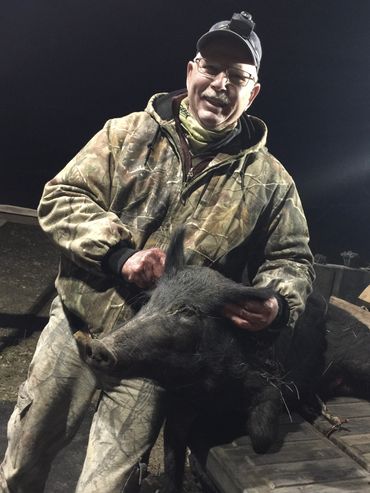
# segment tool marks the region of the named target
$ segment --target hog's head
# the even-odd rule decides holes
[[[149,300],[140,310],[135,317],[109,335],[100,339],[92,339],[87,342],[84,349],[86,362],[95,368],[103,370],[118,368],[135,376],[135,368],[149,367],[164,361],[175,366],[180,357],[182,365],[187,354],[193,354],[206,323],[208,327],[213,320],[222,318],[222,308],[227,303],[250,299],[266,300],[273,292],[269,289],[258,289],[239,284],[225,277],[209,267],[186,265],[183,247],[185,228],[180,228],[173,234],[167,253],[164,273],[150,296]]]

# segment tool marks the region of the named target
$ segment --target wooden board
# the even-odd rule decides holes
[[[12,222],[26,224],[38,225],[37,212],[35,209],[21,207],[9,205],[0,204],[0,217],[1,225],[5,224],[6,221]]]
[[[370,402],[359,400],[355,402],[346,401],[346,398],[340,401],[334,400],[328,403],[328,408],[331,413],[339,416],[348,418],[349,421],[342,426],[342,428],[330,434],[329,439],[334,444],[357,462],[362,467],[370,472]],[[332,425],[323,418],[320,417],[315,423],[315,428],[327,436],[332,429]]]
[[[367,306],[370,306],[370,286],[369,284],[359,296],[359,299],[364,302],[367,303]]]
[[[294,486],[290,487],[283,487],[278,489],[276,493],[369,493],[369,481],[366,479],[359,479],[355,480],[342,480],[344,481],[326,483]],[[243,493],[265,493],[258,489],[247,489],[249,490]],[[268,493],[270,491],[266,489],[266,493]]]
[[[370,475],[363,468],[338,446],[318,432],[315,428],[294,414],[292,423],[287,422],[287,418],[283,419],[280,440],[278,446],[267,454],[256,454],[253,450],[248,437],[243,437],[229,444],[212,448],[208,456],[206,468],[209,476],[220,492],[225,493],[266,493],[270,492],[283,493],[317,493],[352,492],[370,491]],[[366,454],[368,449],[366,444],[362,451]]]
[[[361,322],[366,325],[370,328],[370,312],[360,307],[342,299],[338,298],[334,296],[331,296],[329,301],[332,304],[346,311],[356,318]]]

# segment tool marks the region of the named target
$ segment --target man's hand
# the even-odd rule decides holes
[[[122,277],[127,281],[136,285],[141,288],[151,288],[155,283],[163,274],[166,255],[164,251],[158,248],[151,248],[146,250],[142,250],[132,255],[124,264],[121,271]]]
[[[279,310],[278,302],[276,297],[273,296],[264,301],[251,300],[237,304],[229,304],[224,307],[224,315],[232,321],[239,328],[254,332],[262,330],[271,324],[275,319]]]

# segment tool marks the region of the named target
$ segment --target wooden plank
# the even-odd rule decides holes
[[[354,491],[369,491],[369,486],[367,482],[368,473],[360,467],[338,447],[322,436],[309,424],[303,421],[294,422],[289,426],[298,433],[299,440],[291,439],[289,432],[280,447],[266,454],[257,454],[253,451],[249,437],[243,437],[227,445],[213,448],[209,453],[206,468],[209,476],[222,493],[267,493],[273,490],[280,493],[282,488],[287,488],[287,492],[324,492],[322,485],[334,484],[327,492],[346,491],[338,489],[341,480],[346,481],[348,486]],[[316,487],[310,489],[310,485]]]
[[[222,493],[243,493],[256,490],[260,493],[272,490],[277,491],[283,487],[294,487],[297,491],[298,486],[317,484],[333,483],[341,481],[356,480],[368,477],[367,473],[360,468],[357,464],[344,454],[338,458],[312,461],[284,462],[259,466],[250,464],[246,459],[229,461],[227,456],[220,449],[216,451],[212,448],[207,461],[207,470],[212,480]]]
[[[246,469],[254,468],[255,466],[259,466],[286,463],[294,461],[315,461],[315,460],[340,458],[344,456],[339,449],[331,444],[329,440],[323,440],[318,434],[315,439],[296,442],[285,442],[280,448],[276,447],[267,453],[261,454],[254,452],[252,445],[250,441],[242,446],[223,446],[221,453],[227,455],[227,461],[234,461],[245,460],[246,464]]]
[[[370,434],[366,434],[364,435],[355,435],[344,437],[333,437],[333,442],[361,465],[365,469],[370,472]]]
[[[277,488],[273,491],[277,493],[369,493],[369,480],[365,479],[354,480],[325,483],[322,482],[308,485],[295,485],[291,487],[285,487]],[[243,493],[264,493],[261,489],[249,488]],[[272,491],[269,488],[267,492]]]
[[[25,215],[33,217],[37,217],[37,211],[34,209],[16,206],[10,205],[0,204],[0,213],[4,213],[18,215]]]
[[[293,442],[311,439],[319,439],[319,435],[312,425],[307,422],[299,415],[294,413],[291,417],[292,421],[291,421],[287,414],[283,414],[280,419],[279,432],[277,440],[277,443],[286,442]],[[242,436],[233,441],[233,446],[242,446],[250,444],[250,438],[247,436]]]
[[[286,424],[280,425],[278,437],[278,442],[283,441],[286,443],[293,442],[297,442],[306,440],[310,438],[314,439],[317,438],[316,432],[309,423],[305,422],[299,425],[293,423],[292,425]]]
[[[341,479],[353,479],[365,477],[366,473],[358,467],[356,463],[346,456],[341,458],[327,459],[323,459],[319,461],[305,461],[293,462],[261,466],[254,469],[254,473],[256,473],[256,479],[258,482],[261,475],[269,478],[268,483],[274,487],[298,485],[308,484],[322,482],[330,482],[337,481]]]
[[[27,224],[38,225],[37,212],[35,209],[26,208],[17,206],[7,205],[0,204],[0,221],[4,224],[6,222],[10,222],[23,224]]]
[[[353,435],[366,434],[370,429],[370,417],[367,416],[363,417],[352,417],[349,422],[344,424],[341,428],[333,433],[337,436],[344,436]],[[325,435],[332,429],[332,425],[325,419],[320,417],[319,419],[315,421],[315,426],[319,431]]]
[[[347,429],[333,434],[330,440],[322,436],[313,426],[306,422],[299,416],[293,414],[291,424],[286,415],[281,418],[281,428],[285,428],[276,447],[266,454],[256,454],[253,450],[249,436],[241,437],[229,444],[213,448],[208,455],[206,469],[208,475],[221,493],[344,493],[370,491],[370,476],[366,469],[368,460],[370,460],[370,432],[366,435],[362,433],[355,435]],[[359,408],[363,414],[367,412],[367,403],[357,399],[335,399],[335,410],[349,409],[353,415]],[[352,417],[351,424],[353,428],[370,430],[369,422],[370,416],[360,418]],[[323,420],[327,428],[332,425]],[[335,435],[336,441],[332,440]]]
[[[331,413],[349,419],[348,423],[344,424],[341,429],[337,430],[330,434],[332,430],[332,426],[328,421],[321,417],[317,419],[314,425],[316,429],[325,435],[339,448],[366,470],[370,472],[370,402],[363,400],[357,400],[357,402],[349,402],[349,398],[340,400],[336,399],[328,402],[328,408]]]
[[[349,446],[353,447],[361,453],[364,454],[369,454],[370,452],[370,433],[366,433],[368,434],[355,435],[344,437],[340,439]]]
[[[336,396],[338,397],[331,398],[327,403],[328,405],[344,403],[359,403],[368,402],[363,399],[362,399],[352,396]]]
[[[365,302],[369,307],[370,305],[370,286],[369,284],[359,296],[359,298],[360,300]]]
[[[339,448],[345,452],[348,456],[352,458],[362,467],[366,470],[370,472],[370,433],[361,434],[357,435],[356,434],[352,434],[345,436],[341,435],[336,432],[330,436],[330,440]]]
[[[344,401],[335,403],[330,401],[326,404],[330,413],[341,417],[350,419],[353,418],[366,417],[370,417],[370,402],[363,400],[359,400],[356,402]]]
[[[332,304],[346,311],[356,318],[361,322],[366,325],[370,328],[370,312],[360,307],[342,299],[338,298],[334,296],[331,296],[329,301]]]
[[[338,398],[329,402],[329,410],[334,414],[350,418],[350,422],[342,429],[333,433],[329,440],[318,433],[317,429],[296,415],[292,415],[292,423],[286,415],[281,418],[280,437],[276,446],[268,454],[256,454],[253,450],[249,437],[244,436],[227,445],[213,448],[209,453],[206,468],[208,474],[221,493],[348,493],[370,492],[370,455],[370,404],[360,399],[350,398]],[[324,418],[320,418],[318,428],[327,431],[332,427]]]

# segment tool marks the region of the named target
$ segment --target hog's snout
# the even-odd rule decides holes
[[[97,340],[90,340],[85,346],[85,359],[88,364],[94,368],[103,370],[108,369],[112,369],[116,365],[117,361],[114,355],[101,341]]]

